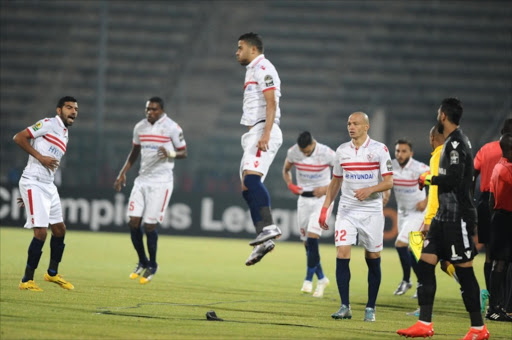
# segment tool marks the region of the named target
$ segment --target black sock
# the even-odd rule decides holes
[[[58,273],[58,266],[62,259],[63,253],[65,246],[64,241],[64,237],[58,237],[52,236],[50,241],[51,255],[49,267],[47,271],[49,275],[54,276]]]
[[[420,307],[420,313],[419,320],[426,322],[432,322],[432,317],[433,305],[436,289],[435,265],[430,264],[420,260],[418,263],[418,303]]]
[[[491,288],[490,284],[492,267],[492,262],[485,262],[484,265],[484,276],[486,288],[489,292]]]
[[[336,276],[338,289],[341,301],[341,303],[347,306],[350,304],[349,297],[349,286],[351,275],[350,269],[349,265],[350,259],[340,259],[336,258]]]
[[[33,237],[28,249],[28,257],[24,277],[22,278],[22,282],[26,282],[33,279],[35,269],[37,268],[42,254],[42,248],[45,242]]]
[[[146,232],[147,242],[148,251],[149,255],[149,265],[154,268],[158,267],[157,266],[156,260],[157,248],[158,234],[156,229],[155,229],[150,232]]]
[[[148,259],[147,259],[144,247],[143,240],[143,234],[141,229],[140,227],[138,228],[130,228],[131,236],[132,243],[138,255],[139,261],[142,265],[146,266],[148,263]]]
[[[381,268],[380,266],[381,262],[381,258],[371,259],[366,258],[366,262],[368,267],[368,301],[366,307],[375,308],[376,302],[377,297],[381,281]]]
[[[484,325],[482,316],[480,312],[480,289],[472,267],[457,267],[456,265],[455,270],[460,282],[461,288],[462,297],[467,311],[469,312],[471,320],[471,326],[476,327],[482,326]]]
[[[503,295],[504,289],[503,290],[505,275],[504,271],[498,271],[503,268],[496,268],[497,266],[495,264],[495,268],[491,271],[489,293],[490,291],[489,302],[489,306],[494,310],[498,309],[498,307],[504,305],[505,299]]]
[[[410,280],[411,264],[411,256],[408,247],[396,247],[396,249],[398,253],[402,268],[403,272],[403,281],[409,282]]]

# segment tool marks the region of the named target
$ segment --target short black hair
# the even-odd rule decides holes
[[[499,143],[504,157],[506,157],[508,153],[512,150],[512,133],[506,133],[501,136],[500,141]]]
[[[260,53],[263,53],[264,49],[263,45],[263,41],[260,35],[256,33],[250,32],[244,34],[240,36],[238,40],[240,41],[240,40],[244,41],[250,45],[255,46]]]
[[[64,104],[67,102],[75,102],[76,104],[77,100],[74,97],[70,96],[65,96],[61,98],[60,98],[57,104],[57,108],[63,108]]]
[[[411,152],[413,150],[412,143],[408,140],[404,138],[400,138],[402,139],[398,139],[395,143],[395,147],[398,144],[407,144],[410,148]]]
[[[449,121],[458,126],[463,113],[463,109],[461,101],[457,98],[444,98],[441,104],[440,111],[444,113],[447,117]]]
[[[160,107],[163,111],[164,107],[164,102],[162,98],[154,96],[156,97],[152,97],[148,99],[149,102],[154,103],[160,104],[159,105]]]
[[[311,133],[307,131],[301,132],[297,140],[297,143],[300,148],[303,149],[312,144],[313,143],[313,139]]]
[[[501,131],[501,133],[502,135],[508,133],[512,133],[512,118],[509,118],[504,121],[503,127]]]

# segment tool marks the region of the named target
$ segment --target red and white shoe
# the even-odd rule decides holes
[[[487,329],[486,325],[485,324],[482,330],[478,330],[474,328],[470,328],[469,332],[468,332],[462,340],[482,340],[489,339],[490,335],[490,334]]]
[[[434,334],[433,324],[432,322],[428,325],[424,324],[423,322],[417,321],[417,323],[410,327],[406,329],[403,329],[397,330],[397,334],[401,336],[410,337],[414,338],[417,337],[421,337],[425,338],[428,337],[432,337]]]

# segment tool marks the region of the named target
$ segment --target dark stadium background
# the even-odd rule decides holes
[[[69,228],[124,231],[123,211],[138,165],[131,172],[123,196],[115,195],[112,184],[130,149],[133,125],[144,117],[145,100],[151,96],[161,96],[166,102],[165,111],[183,127],[189,151],[189,159],[176,161],[175,188],[163,233],[247,237],[251,235],[240,211],[246,207],[239,194],[238,168],[241,155],[240,137],[245,130],[240,124],[244,70],[234,57],[238,36],[252,30],[263,35],[267,57],[276,65],[282,81],[281,107],[284,142],[266,180],[278,218],[288,231],[288,239],[297,239],[294,223],[295,199],[281,180],[281,171],[286,152],[301,131],[308,130],[321,142],[334,148],[348,140],[346,121],[349,113],[361,110],[369,114],[371,121],[370,136],[387,144],[393,157],[394,140],[404,136],[414,143],[415,158],[427,163],[430,155],[427,132],[435,122],[437,109],[443,97],[456,96],[465,104],[462,128],[472,141],[475,153],[486,142],[497,139],[503,120],[511,115],[512,71],[512,4],[504,1],[104,1],[4,1],[0,2],[0,110],[1,116],[0,225],[23,225],[23,215],[15,206],[17,182],[28,157],[12,141],[13,134],[44,117],[55,115],[55,104],[62,95],[73,95],[78,99],[80,114],[70,133],[70,141],[62,168],[61,197],[74,207],[65,216]],[[387,218],[388,245],[392,244],[392,218]]]

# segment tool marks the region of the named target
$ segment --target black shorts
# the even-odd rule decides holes
[[[490,243],[489,241],[490,255],[492,260],[497,260],[512,261],[512,212],[508,212],[503,210],[496,210],[493,216],[490,229]]]
[[[479,199],[477,207],[478,221],[477,230],[478,228],[478,242],[481,243],[488,244],[490,240],[490,230],[491,216],[489,208],[489,202],[490,192],[482,192]]]
[[[434,218],[431,223],[429,230],[423,245],[422,253],[437,255],[438,259],[447,260],[453,263],[462,263],[471,261],[477,253],[473,239],[467,231],[466,224],[461,221],[457,222],[440,222]],[[468,229],[475,227],[472,224]]]

